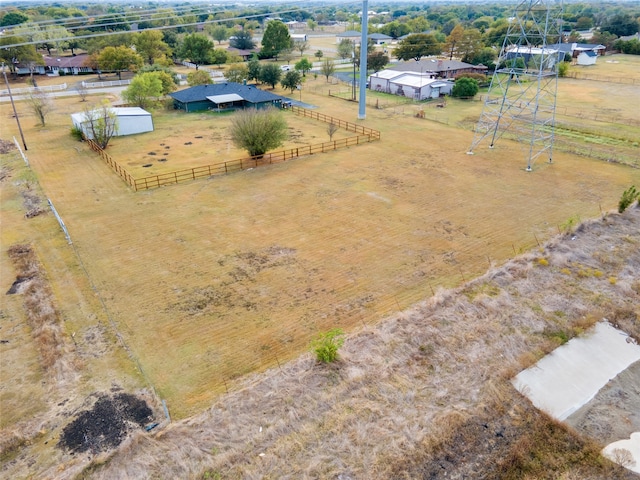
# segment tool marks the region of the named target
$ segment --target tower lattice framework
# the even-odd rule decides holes
[[[565,55],[558,50],[562,40],[561,31],[562,0],[523,0],[517,6],[509,25],[485,101],[482,113],[476,126],[474,137],[469,153],[487,138],[491,149],[502,136],[514,139],[526,149],[527,171],[531,171],[535,160],[544,155],[551,163],[553,150],[557,90],[558,64]]]

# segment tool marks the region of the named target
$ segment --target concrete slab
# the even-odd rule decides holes
[[[629,439],[617,441],[610,444],[605,447],[602,452],[604,456],[634,472],[640,474],[640,432],[636,432],[631,435]]]
[[[591,331],[584,335],[573,339],[543,358],[535,365],[517,375],[513,381],[514,386],[529,398],[535,406],[559,420],[563,420],[591,400],[604,385],[634,362],[640,360],[640,347],[633,342],[627,334],[613,327],[607,322],[599,322]]]

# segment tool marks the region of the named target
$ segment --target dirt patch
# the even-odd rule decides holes
[[[153,413],[145,401],[133,395],[125,393],[120,393],[113,396],[101,395],[91,409],[83,412],[64,429],[58,445],[62,448],[75,453],[80,453],[88,451],[94,454],[117,447],[127,436],[130,432],[145,425],[153,419]]]
[[[42,206],[42,199],[38,194],[28,187],[21,192],[23,199],[23,204],[26,210],[25,217],[28,218],[32,218],[48,212],[48,209]]]
[[[17,148],[13,142],[0,139],[0,154],[5,154]]]
[[[640,362],[636,362],[605,385],[592,400],[567,418],[567,422],[575,428],[606,444],[629,438],[631,433],[640,431]]]

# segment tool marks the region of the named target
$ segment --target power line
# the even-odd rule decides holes
[[[34,40],[3,45],[3,49],[20,46],[40,44],[45,42],[57,42],[88,38],[135,33],[147,30],[164,30],[176,28],[221,23],[231,21],[251,19],[266,17],[277,14],[290,13],[301,11],[301,9],[297,8],[295,9],[269,12],[253,14],[222,19],[214,19],[202,21],[183,23],[172,25],[156,26],[137,31],[122,31],[122,30],[100,33],[94,32],[90,34],[75,36],[69,36],[57,38],[52,38],[44,40]],[[114,25],[124,25],[126,22],[121,22]],[[16,34],[12,36],[20,36],[20,34]]]

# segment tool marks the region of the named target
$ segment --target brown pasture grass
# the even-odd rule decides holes
[[[187,114],[183,112],[155,110],[153,119],[155,131],[148,134],[113,138],[107,149],[107,153],[124,167],[134,178],[138,178],[201,166],[217,164],[227,161],[248,157],[248,153],[233,144],[229,131],[233,114],[209,112]],[[327,124],[283,111],[288,127],[288,138],[283,145],[274,149],[276,151],[321,143],[329,141]],[[356,135],[341,129],[333,135],[333,141]]]
[[[504,373],[515,367],[522,353],[537,349],[545,353],[556,347],[549,342],[544,330],[557,324],[560,310],[565,329],[584,325],[584,317],[595,311],[614,312],[630,302],[637,307],[640,301],[637,293],[630,297],[625,286],[611,285],[604,278],[569,277],[560,271],[564,262],[586,262],[621,275],[622,283],[633,282],[640,257],[640,251],[624,237],[640,234],[640,209],[586,224],[573,241],[571,236],[557,237],[542,247],[550,265],[540,269],[534,254],[522,255],[455,290],[440,290],[433,298],[348,337],[337,364],[322,365],[307,355],[262,374],[245,378],[241,390],[222,396],[210,409],[185,421],[177,422],[153,437],[140,435],[103,464],[91,468],[93,479],[114,478],[127,472],[141,478],[309,478],[441,478],[446,473],[449,478],[539,478],[628,479],[633,475],[599,456],[600,445],[539,412],[511,386]],[[617,268],[596,259],[603,245],[615,246],[610,252],[617,260]],[[477,295],[471,300],[466,292],[492,284],[491,295]]]
[[[47,194],[52,196],[92,277],[122,333],[177,418],[196,411],[246,373],[292,358],[305,348],[316,331],[337,327],[356,328],[410,305],[441,286],[452,286],[483,271],[491,262],[504,260],[516,250],[534,244],[534,233],[543,238],[572,215],[596,216],[601,205],[613,206],[620,191],[637,178],[638,172],[560,155],[557,168],[542,166],[535,176],[521,174],[524,162],[517,162],[518,147],[506,142],[492,152],[483,151],[470,158],[464,153],[472,135],[458,129],[370,109],[366,125],[383,131],[383,143],[353,148],[344,153],[322,154],[276,166],[151,193],[134,194],[83,144],[73,141],[63,125],[81,102],[76,99],[62,99],[47,128],[36,128],[34,116],[24,115],[31,160]],[[337,118],[354,118],[356,105],[307,92],[303,96]],[[586,169],[596,173],[575,184],[575,172]],[[140,151],[134,139],[132,150]]]
[[[622,191],[640,180],[640,171],[559,153],[554,165],[536,165],[534,174],[525,174],[520,147],[508,141],[470,157],[465,154],[473,136],[467,131],[386,110],[368,110],[365,125],[382,131],[384,141],[219,178],[134,194],[91,150],[70,138],[68,114],[83,107],[78,98],[60,98],[46,128],[40,128],[23,103],[19,103],[34,177],[55,204],[71,233],[75,249],[70,250],[51,215],[38,216],[25,225],[20,202],[3,202],[3,214],[17,229],[2,229],[2,246],[24,241],[33,244],[40,258],[64,318],[67,336],[76,332],[77,350],[87,369],[79,392],[108,388],[111,378],[133,390],[142,384],[125,352],[117,346],[115,327],[176,420],[200,411],[228,390],[238,403],[217,404],[225,413],[215,425],[224,434],[203,428],[201,440],[186,438],[200,419],[166,428],[158,439],[142,436],[131,450],[133,468],[145,475],[169,478],[172,471],[198,473],[209,467],[250,477],[262,469],[253,462],[261,451],[246,457],[247,434],[260,429],[254,411],[268,417],[268,443],[255,436],[251,448],[269,447],[268,468],[272,477],[282,476],[278,458],[288,458],[304,476],[323,477],[340,468],[332,452],[343,452],[355,471],[384,478],[383,450],[397,457],[428,434],[431,419],[452,409],[470,409],[481,397],[481,382],[496,371],[502,380],[529,351],[541,355],[555,345],[544,328],[575,320],[584,311],[577,282],[587,282],[608,292],[635,292],[621,252],[600,250],[609,261],[605,266],[587,265],[604,273],[600,277],[558,272],[580,259],[561,249],[545,255],[549,266],[524,258],[507,265],[503,272],[463,295],[467,302],[459,305],[451,292],[438,293],[439,288],[458,285],[551,237],[571,217],[591,218],[614,207]],[[336,327],[365,332],[346,347],[339,368],[316,369],[308,357],[290,365],[285,363],[307,349],[309,339],[317,332]],[[313,92],[313,85],[324,88],[324,79],[309,80],[302,99],[337,118],[356,121],[357,105]],[[424,322],[409,312],[371,333],[380,320],[432,296],[432,308],[455,307]],[[247,374],[280,365],[284,376],[274,385],[263,384],[250,402],[234,391],[260,382]],[[560,292],[538,300],[539,286],[528,276],[546,272],[564,280]],[[527,309],[509,315],[504,294],[520,281]],[[433,382],[421,391],[414,390],[412,374]],[[54,454],[49,462],[74,463],[65,472],[77,471],[82,465]],[[159,449],[171,459],[164,467],[152,466]],[[2,138],[18,134],[13,123],[2,122]],[[501,338],[500,364],[495,364],[491,347]],[[602,309],[610,309],[606,296],[591,299]],[[10,118],[8,105],[1,104],[0,116]],[[429,406],[436,408],[424,417],[417,414]],[[50,440],[56,431],[51,424],[45,437]],[[32,470],[45,469],[43,459]],[[20,462],[6,471],[19,471]],[[553,311],[566,312],[561,320]],[[474,375],[460,376],[465,368]]]

